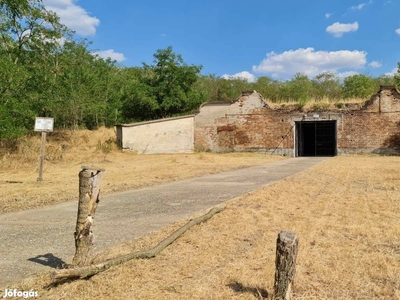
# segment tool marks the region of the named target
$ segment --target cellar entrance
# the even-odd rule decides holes
[[[336,125],[336,121],[301,121],[296,123],[296,156],[335,156],[337,153],[337,142]]]

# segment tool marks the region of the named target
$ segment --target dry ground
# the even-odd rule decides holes
[[[198,153],[183,155],[138,155],[134,153],[123,153],[116,148],[115,144],[106,142],[115,140],[115,134],[113,130],[103,128],[96,131],[69,131],[49,133],[47,138],[46,159],[44,165],[43,181],[37,182],[39,165],[40,141],[40,132],[31,137],[21,138],[18,142],[13,152],[1,148],[0,155],[0,214],[13,211],[29,209],[76,199],[78,195],[78,175],[82,165],[92,165],[106,169],[102,187],[102,194],[125,190],[219,172],[227,170],[259,164],[284,158],[262,154],[236,153],[219,154],[211,153]]]
[[[21,289],[37,289],[43,299],[260,299],[272,294],[274,275],[275,243],[279,230],[291,230],[296,232],[300,238],[294,299],[400,299],[400,157],[365,156],[335,157],[313,168],[250,194],[228,201],[225,210],[205,223],[193,228],[155,258],[148,260],[134,260],[95,276],[88,280],[79,280],[54,286],[47,273],[19,285]],[[186,222],[182,221],[140,239],[116,248],[94,259],[99,261],[140,249],[149,249],[174,230]]]

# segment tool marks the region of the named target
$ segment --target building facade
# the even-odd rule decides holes
[[[268,106],[264,98],[257,91],[243,92],[238,100],[232,103],[207,103],[202,106],[199,113],[195,118],[194,143],[194,149],[219,152],[230,151],[257,151],[292,156],[332,156],[345,153],[367,153],[400,154],[400,93],[395,86],[382,86],[380,90],[361,106],[350,106],[331,110],[309,111],[302,111],[298,109],[273,109]]]
[[[229,103],[206,103],[202,105],[196,115],[130,124],[117,125],[117,138],[123,149],[145,154],[160,153],[187,153],[195,151],[229,152],[234,151],[256,151],[291,156],[332,156],[348,153],[363,153],[400,154],[400,91],[394,86],[381,86],[380,90],[362,105],[344,105],[340,108],[308,111],[304,111],[296,107],[273,109],[268,105],[263,96],[255,91],[243,92],[238,99]]]

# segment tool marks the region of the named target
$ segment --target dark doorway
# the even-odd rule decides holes
[[[336,121],[301,121],[296,123],[296,132],[297,156],[334,156],[337,154],[336,131]]]

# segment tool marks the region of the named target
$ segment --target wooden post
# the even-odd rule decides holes
[[[42,131],[41,142],[40,158],[39,171],[39,176],[37,179],[37,181],[42,181],[43,179],[43,168],[45,152],[46,138],[46,131]]]
[[[74,234],[76,251],[72,263],[72,267],[80,267],[85,266],[90,248],[93,245],[94,237],[91,227],[97,206],[100,200],[100,186],[104,173],[104,169],[98,169],[100,168],[82,166],[82,169],[79,174],[79,200],[77,218],[76,229]]]
[[[275,273],[274,294],[273,300],[290,300],[292,297],[292,291],[296,265],[296,261],[298,249],[298,240],[297,236],[295,232],[285,231],[281,231],[278,236],[277,240],[276,253],[276,269]]]

